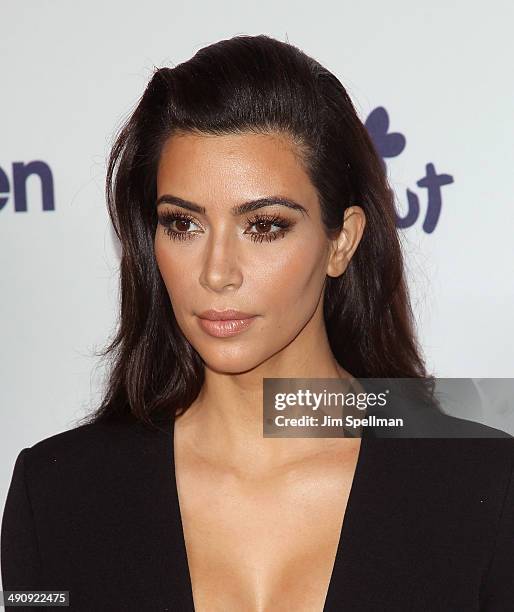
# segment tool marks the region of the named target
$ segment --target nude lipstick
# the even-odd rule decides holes
[[[214,337],[229,337],[237,334],[247,329],[255,319],[257,315],[253,315],[244,312],[232,309],[228,309],[223,311],[209,310],[200,313],[197,318],[200,326],[205,332]]]

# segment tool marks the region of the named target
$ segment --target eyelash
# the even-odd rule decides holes
[[[250,227],[259,223],[269,224],[278,226],[281,230],[273,232],[260,234],[255,232],[250,233],[251,239],[256,242],[260,242],[265,241],[270,242],[279,238],[283,238],[293,224],[281,217],[276,215],[266,215],[259,214],[252,218],[247,218],[246,220]],[[158,221],[164,228],[165,233],[171,238],[175,240],[186,240],[194,238],[194,232],[177,232],[171,228],[173,221],[186,221],[197,223],[193,217],[184,213],[166,211],[158,215]]]

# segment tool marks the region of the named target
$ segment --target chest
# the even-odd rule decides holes
[[[357,452],[343,462],[338,456],[310,461],[263,478],[242,478],[231,472],[196,463],[177,464],[176,473],[183,530],[196,612],[238,611],[259,612],[290,610],[315,612],[323,609],[335,559],[356,465]]]

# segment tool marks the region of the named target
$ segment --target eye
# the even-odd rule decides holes
[[[244,232],[250,235],[252,240],[260,242],[264,240],[269,242],[278,238],[283,238],[289,230],[292,223],[276,215],[261,215],[247,219],[249,226],[258,228],[256,232]],[[270,231],[273,226],[275,226],[275,230]]]
[[[278,238],[283,238],[294,224],[294,223],[283,218],[277,215],[266,215],[260,214],[251,218],[247,218],[246,221],[250,229],[255,227],[256,231],[244,231],[253,241],[260,242],[265,241],[269,242]],[[163,226],[165,234],[174,240],[186,240],[194,238],[201,228],[193,217],[185,213],[174,211],[166,210],[158,214],[158,223]],[[191,224],[196,225],[198,228],[191,231]]]
[[[164,211],[158,215],[159,224],[163,226],[165,233],[173,239],[184,240],[193,238],[194,232],[188,231],[190,228],[190,224],[196,225],[194,218],[186,214],[169,211]]]

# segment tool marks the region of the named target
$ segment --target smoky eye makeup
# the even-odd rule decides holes
[[[296,222],[288,219],[278,214],[262,213],[257,213],[245,217],[247,227],[244,234],[249,236],[252,241],[261,243],[264,242],[270,242],[286,236],[292,229]],[[167,236],[173,240],[177,240],[181,241],[194,239],[197,235],[203,232],[200,224],[197,219],[189,214],[181,211],[165,209],[158,212],[158,221]],[[195,226],[201,229],[194,229]]]

